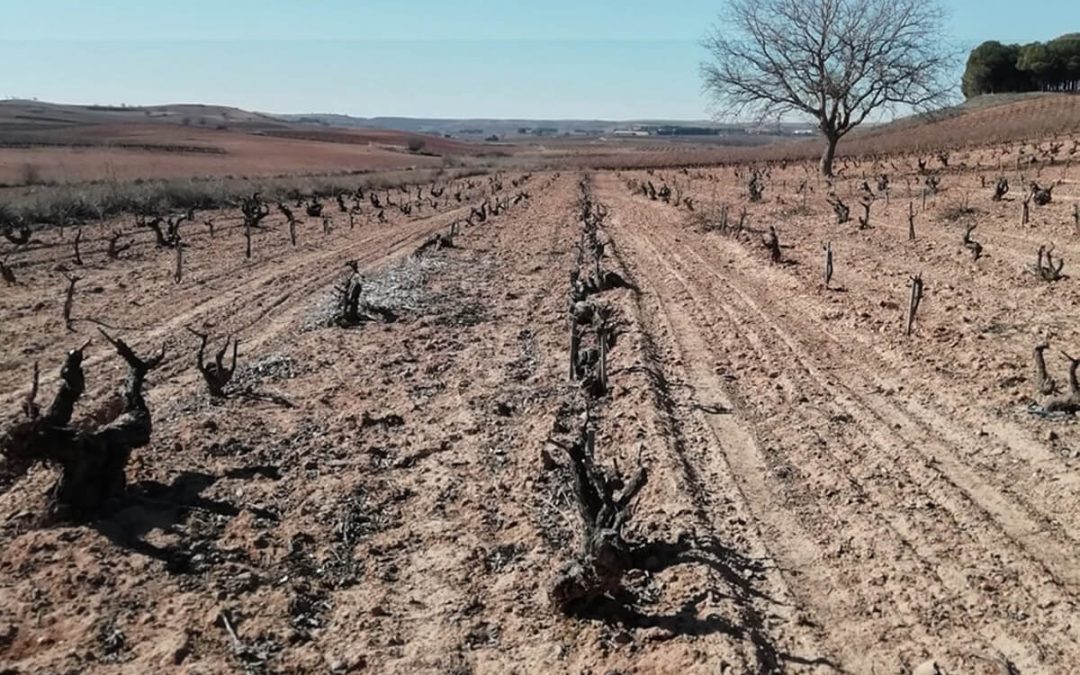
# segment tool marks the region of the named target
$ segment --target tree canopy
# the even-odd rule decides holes
[[[1037,91],[1058,92],[1080,92],[1080,33],[1071,33],[1045,43],[1037,42],[1021,45],[1005,45],[996,41],[983,42],[970,53],[962,83],[964,96],[968,98],[984,94]]]

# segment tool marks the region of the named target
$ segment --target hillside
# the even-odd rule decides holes
[[[385,130],[314,128],[233,107],[187,104],[135,107],[69,105],[20,100],[0,101],[0,185],[23,186],[45,183],[68,183],[107,179],[124,181],[151,178],[259,176],[389,170],[443,166],[445,156],[462,157],[489,153],[485,146],[428,135]]]
[[[991,144],[1031,141],[1068,135],[1080,131],[1080,96],[1046,93],[1042,94],[1012,94],[977,97],[958,106],[927,114],[909,116],[886,124],[860,126],[839,143],[838,157],[860,157],[893,153],[923,153],[938,149],[985,146]],[[810,138],[794,142],[776,142],[763,146],[728,147],[701,143],[645,143],[605,144],[562,151],[558,160],[576,166],[590,166],[596,168],[618,168],[702,165],[750,161],[812,160],[820,156],[823,147],[820,138]]]
[[[462,137],[497,135],[501,138],[575,136],[580,137],[609,135],[621,130],[657,128],[696,130],[720,134],[742,134],[750,130],[768,132],[774,135],[791,135],[808,130],[811,126],[803,122],[762,125],[752,122],[721,122],[709,120],[632,119],[628,120],[544,119],[499,119],[481,118],[457,119],[394,117],[356,117],[338,114],[304,114],[300,115],[276,115],[278,119],[311,126],[354,127],[405,131]]]
[[[931,113],[903,118],[889,124],[864,129],[854,133],[848,141],[850,151],[892,152],[913,151],[932,147],[977,145],[989,142],[1009,142],[1018,140],[1072,133],[1080,129],[1080,96],[1048,93],[987,95],[973,98],[958,106]]]
[[[0,101],[0,129],[4,132],[22,130],[34,130],[51,129],[64,126],[146,124],[163,124],[181,126],[216,127],[222,125],[244,128],[248,130],[287,127],[286,123],[270,116],[227,106],[192,104],[177,104],[141,107],[133,106],[110,106],[61,104],[17,99]]]

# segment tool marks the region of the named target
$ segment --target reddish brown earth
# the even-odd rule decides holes
[[[294,139],[232,130],[192,129],[188,127],[132,124],[120,126],[99,125],[14,136],[7,143],[30,143],[29,147],[0,147],[0,184],[23,185],[28,168],[36,173],[38,181],[67,183],[93,180],[130,181],[136,179],[241,176],[253,177],[305,173],[335,173],[443,166],[442,156],[411,153],[405,149],[410,135],[391,132],[379,137],[351,137],[348,141],[299,131]],[[431,139],[432,152],[456,152],[459,148]]]
[[[230,176],[255,177],[301,174],[354,172],[443,166],[446,156],[458,159],[491,153],[489,146],[391,130],[343,129],[294,124],[262,114],[221,106],[177,105],[136,108],[66,105],[25,101],[0,101],[0,184],[11,185]],[[421,144],[419,153],[409,150]]]
[[[948,673],[1070,673],[1080,658],[1080,464],[1080,434],[1074,418],[1038,416],[1030,348],[1048,338],[1050,375],[1067,382],[1061,351],[1080,352],[1077,279],[1046,283],[1026,271],[1040,243],[1053,242],[1069,274],[1080,257],[1080,233],[1071,219],[1080,191],[1069,138],[1055,157],[1039,144],[953,152],[947,169],[929,158],[944,191],[921,204],[914,156],[846,166],[836,188],[857,215],[861,175],[890,174],[890,203],[874,202],[869,230],[835,222],[810,164],[771,167],[763,203],[746,202],[746,167],[592,174],[585,183],[609,211],[600,235],[610,242],[605,263],[635,286],[595,296],[612,309],[619,335],[611,356],[611,392],[596,403],[598,460],[626,471],[640,455],[650,473],[625,535],[658,551],[648,568],[627,573],[622,594],[579,616],[562,616],[547,598],[552,581],[579,544],[580,526],[563,453],[546,441],[580,409],[584,394],[567,380],[567,288],[580,232],[580,173],[534,174],[521,188],[532,196],[483,224],[465,226],[454,247],[406,260],[423,239],[464,217],[492,190],[489,178],[475,177],[465,199],[379,224],[366,212],[353,229],[335,212],[330,234],[309,218],[294,250],[276,214],[245,262],[237,213],[216,213],[217,235],[189,224],[184,279],[173,282],[173,256],[144,237],[118,262],[103,256],[104,238],[129,220],[84,227],[82,268],[71,263],[71,232],[44,231],[35,245],[3,251],[21,283],[0,294],[0,396],[11,420],[39,361],[44,401],[53,393],[63,353],[97,332],[86,320],[64,330],[60,266],[80,276],[74,316],[107,322],[144,353],[166,342],[170,359],[149,379],[154,438],[128,465],[129,497],[118,512],[84,527],[39,522],[54,472],[40,467],[0,492],[0,663],[12,672],[237,672],[908,673],[932,658]],[[238,397],[211,404],[196,371],[190,327],[240,335],[244,383],[296,406]],[[330,289],[354,259],[400,320],[345,330],[319,324]],[[84,412],[105,401],[124,376],[120,362],[98,338],[89,350]],[[746,210],[749,232],[733,237],[701,229],[701,216],[722,202]],[[1053,201],[1019,225],[1021,184],[1058,181]],[[908,277],[921,271],[927,288],[912,337],[902,335]],[[640,195],[646,180],[693,198],[694,211]],[[777,226],[785,260],[771,264],[759,238],[767,225]],[[822,244],[832,242],[837,268],[830,291],[821,284]],[[1005,202],[991,202],[990,187],[1003,170],[1014,188]],[[968,221],[985,253],[977,262],[959,242]],[[907,241],[907,204],[915,204],[917,239]]]

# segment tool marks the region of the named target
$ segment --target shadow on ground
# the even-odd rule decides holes
[[[635,569],[654,574],[679,565],[704,565],[721,576],[725,587],[705,589],[684,600],[674,612],[650,612],[640,597],[625,586],[616,593],[598,598],[585,605],[574,608],[573,614],[579,618],[635,628],[660,628],[676,636],[697,636],[722,633],[739,640],[747,640],[753,645],[757,663],[755,672],[760,674],[784,672],[792,665],[818,667],[844,673],[839,666],[826,658],[789,654],[778,648],[764,627],[761,616],[754,605],[755,601],[774,604],[778,602],[754,586],[753,580],[767,569],[765,562],[743,556],[713,537],[700,538],[684,537],[675,542],[658,541],[636,544],[632,551]],[[737,621],[713,612],[702,617],[701,606],[719,597],[732,599],[739,608]]]

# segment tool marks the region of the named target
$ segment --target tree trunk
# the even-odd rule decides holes
[[[839,140],[839,136],[832,134],[826,134],[826,138],[827,144],[820,161],[820,169],[823,176],[828,177],[833,177],[833,166],[837,145]]]

